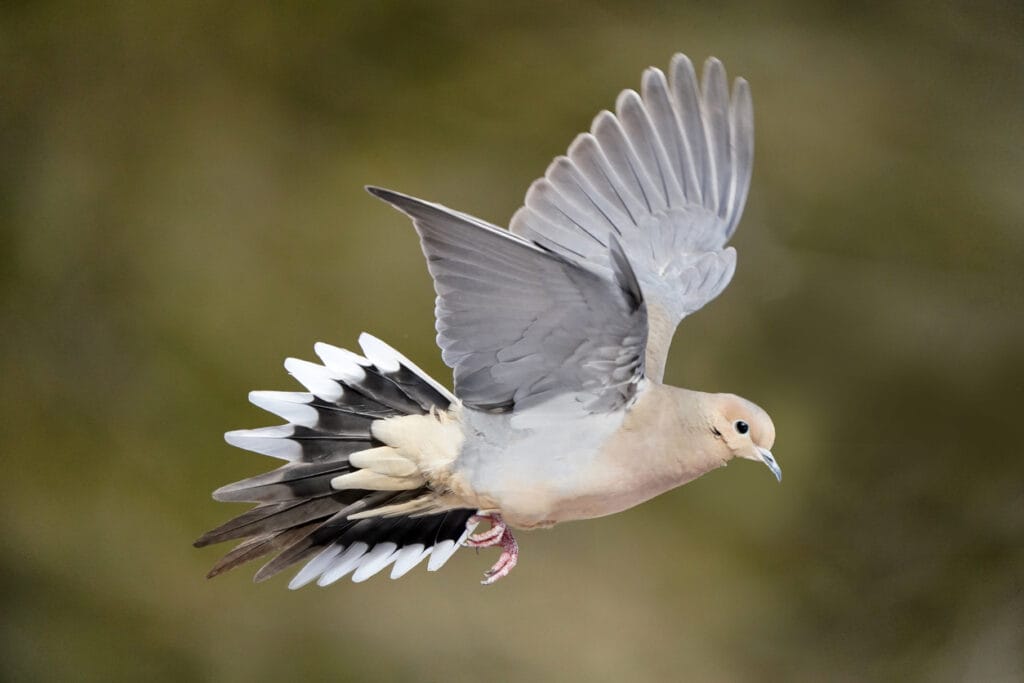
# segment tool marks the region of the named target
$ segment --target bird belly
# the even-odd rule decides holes
[[[613,472],[600,462],[602,447],[621,424],[622,415],[585,415],[572,420],[517,420],[508,416],[463,411],[465,443],[453,469],[460,497],[482,509],[499,510],[508,524],[518,528],[546,527],[558,522],[605,515],[629,506],[615,490]]]
[[[478,481],[477,491],[486,491],[493,507],[500,510],[508,522],[519,527],[549,526],[559,522],[594,518],[621,512],[689,482],[724,464],[720,457],[683,438],[654,421],[641,428],[635,427],[633,413],[610,428],[607,421],[572,429],[570,435],[556,440],[554,434],[541,432],[536,439],[527,439],[527,450],[513,447],[509,452],[492,455],[486,459],[491,466],[482,469],[490,474]]]
[[[501,485],[486,492],[486,501],[494,508],[500,510],[507,523],[518,528],[548,527],[561,522],[596,518],[617,513],[638,505],[685,482],[662,477],[638,477],[637,473],[623,472],[617,468],[601,466],[595,454],[590,454],[592,463],[585,471],[575,470],[573,478],[540,476],[540,472],[550,472],[552,467],[538,466],[531,475],[506,478]]]

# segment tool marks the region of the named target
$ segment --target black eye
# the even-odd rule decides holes
[[[735,428],[738,433],[742,435],[748,433],[749,429],[749,425],[744,421],[740,420],[735,423]]]

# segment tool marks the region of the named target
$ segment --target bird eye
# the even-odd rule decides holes
[[[735,428],[738,433],[742,435],[747,434],[749,430],[749,425],[744,421],[740,420],[735,423]]]

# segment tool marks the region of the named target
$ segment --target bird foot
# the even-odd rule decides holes
[[[485,585],[490,585],[507,576],[516,565],[518,561],[518,544],[511,531],[504,522],[499,514],[487,514],[473,516],[468,523],[475,524],[485,520],[491,524],[491,529],[483,533],[470,536],[464,544],[469,547],[481,548],[501,546],[502,552],[498,560],[485,574],[485,578],[480,584]]]
[[[492,547],[501,544],[501,539],[507,528],[500,515],[496,514],[475,515],[468,520],[467,525],[476,525],[482,522],[488,522],[492,527],[485,532],[469,536],[464,545],[468,547],[481,548]]]

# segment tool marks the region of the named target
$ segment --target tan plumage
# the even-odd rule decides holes
[[[359,582],[394,563],[393,577],[402,575],[429,555],[428,569],[438,569],[460,545],[503,548],[485,584],[507,575],[518,559],[518,544],[507,527],[536,528],[620,512],[738,458],[761,461],[781,480],[781,472],[771,452],[776,428],[764,409],[736,395],[703,393],[661,384],[676,325],[721,293],[736,269],[736,251],[727,245],[741,217],[752,173],[753,117],[749,87],[739,78],[730,92],[723,65],[708,59],[700,86],[690,60],[676,54],[666,75],[653,67],[644,72],[640,92],[623,91],[613,113],[603,111],[531,187],[507,230],[430,202],[376,187],[368,190],[412,218],[435,286],[438,345],[455,378],[454,396],[391,347],[366,334],[359,339],[365,357],[321,343],[315,347],[323,365],[289,359],[285,365],[310,393],[255,392],[252,401],[289,421],[281,427],[228,433],[230,443],[290,461],[280,469],[218,489],[218,499],[254,501],[260,505],[202,537],[198,544],[247,538],[214,572],[267,552],[281,552],[256,575],[262,579],[305,559],[309,561],[289,585],[328,584],[350,573]],[[468,536],[479,521],[490,521],[491,531]]]

